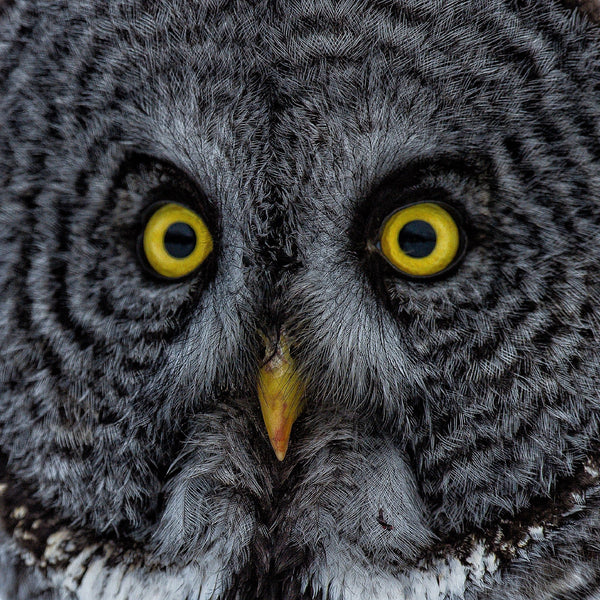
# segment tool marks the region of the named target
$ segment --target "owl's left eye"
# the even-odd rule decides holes
[[[213,240],[207,226],[201,217],[193,211],[182,205],[175,203],[166,203],[158,206],[151,215],[145,226],[141,241],[141,248],[148,265],[156,274],[169,279],[179,279],[188,275],[197,269],[206,259],[213,249]]]
[[[460,256],[464,236],[450,208],[434,202],[422,202],[409,205],[392,212],[385,220],[380,230],[378,244],[380,252],[387,262],[398,271],[406,275],[417,278],[433,277],[446,271],[454,265]]]

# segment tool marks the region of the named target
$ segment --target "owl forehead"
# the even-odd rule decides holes
[[[544,12],[534,24],[499,0],[487,3],[483,11],[478,2],[343,3],[290,2],[275,9],[264,2],[231,7],[217,3],[200,6],[181,0],[173,10],[163,11],[159,3],[115,3],[105,10],[98,4],[90,17],[88,3],[72,4],[65,28],[71,48],[84,58],[68,68],[89,79],[93,94],[67,86],[67,98],[84,107],[88,120],[108,132],[117,124],[116,144],[171,161],[197,182],[222,216],[225,238],[240,246],[239,235],[234,233],[241,220],[259,235],[259,248],[279,246],[293,256],[289,234],[293,231],[312,239],[324,233],[343,235],[364,199],[392,173],[409,169],[416,162],[431,162],[434,170],[448,156],[464,158],[492,153],[513,130],[540,127],[537,115],[544,92],[556,93],[556,41],[544,32]],[[68,151],[81,162],[95,139],[86,135],[76,139]],[[480,210],[482,194],[475,194],[467,209]],[[552,140],[540,139],[547,150]]]
[[[293,179],[314,179],[322,169],[330,170],[333,162],[355,171],[384,171],[388,163],[452,143],[457,138],[456,125],[462,121],[461,144],[467,140],[464,129],[485,130],[473,113],[476,100],[502,81],[504,93],[486,106],[487,111],[502,112],[519,82],[499,75],[508,69],[497,58],[506,37],[513,36],[517,21],[506,26],[506,8],[502,2],[490,2],[482,14],[473,2],[400,2],[396,4],[360,3],[335,4],[304,2],[283,4],[277,11],[260,2],[232,8],[183,2],[172,11],[161,11],[159,4],[115,3],[101,19],[94,15],[96,34],[75,39],[72,45],[87,45],[90,53],[102,48],[108,36],[120,41],[121,55],[97,53],[98,68],[87,74],[98,79],[97,93],[113,99],[116,90],[123,99],[123,124],[128,141],[160,149],[177,163],[185,163],[205,179],[218,180],[219,163],[230,162],[230,169],[240,174],[247,189],[249,175],[292,175]],[[489,69],[489,77],[474,81],[472,72]],[[111,87],[101,85],[109,70],[117,83]],[[79,26],[69,25],[69,34]]]
[[[175,163],[183,165],[206,185],[225,190],[232,186],[252,196],[262,192],[268,202],[273,181],[301,203],[307,194],[358,196],[392,170],[416,158],[446,151],[479,152],[484,144],[493,144],[499,130],[514,127],[505,116],[512,112],[521,122],[529,117],[524,106],[553,71],[557,52],[550,37],[520,15],[507,11],[506,2],[487,2],[483,11],[477,2],[401,2],[393,4],[293,2],[274,9],[261,3],[229,9],[225,6],[199,7],[182,1],[180,9],[162,15],[160,8],[132,4],[125,12],[121,29],[114,13],[108,21],[114,33],[130,43],[120,60],[122,82],[127,97],[145,96],[144,115],[133,102],[127,103],[125,130],[131,141],[162,152]],[[536,90],[530,90],[528,77],[533,73],[538,80]]]

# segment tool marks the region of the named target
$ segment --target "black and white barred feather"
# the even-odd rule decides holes
[[[488,0],[261,1],[13,0],[0,5],[0,599],[143,599],[464,600],[600,598],[600,466],[600,35],[595,2]],[[449,277],[426,282],[398,278],[368,250],[368,241],[400,188],[426,200],[432,189],[462,215],[469,239],[464,261]],[[215,252],[195,277],[174,283],[158,281],[141,268],[136,249],[143,215],[150,203],[167,198],[199,209],[215,236]],[[308,382],[306,411],[295,424],[288,457],[277,463],[263,429],[253,378],[262,357],[259,331],[271,325],[287,330],[299,368]]]

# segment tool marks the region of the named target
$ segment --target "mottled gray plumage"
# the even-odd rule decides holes
[[[0,599],[16,599],[392,600],[586,599],[600,597],[600,33],[594,22],[598,3],[520,0],[236,0],[4,0],[0,14]],[[443,278],[418,282],[392,273],[369,243],[386,215],[408,197],[428,201],[433,191],[460,214],[468,235],[467,252],[459,266]],[[146,273],[136,253],[144,210],[158,198],[183,202],[204,214],[217,246],[207,263],[192,278],[166,283]],[[307,407],[294,426],[288,455],[280,464],[270,448],[256,395],[256,373],[264,348],[257,331],[284,331],[307,386]]]

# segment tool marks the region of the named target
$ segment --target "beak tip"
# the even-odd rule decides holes
[[[286,443],[284,448],[283,445],[274,446],[276,445],[272,444],[273,448],[273,449],[278,460],[281,462],[283,461],[287,453],[287,445]]]

